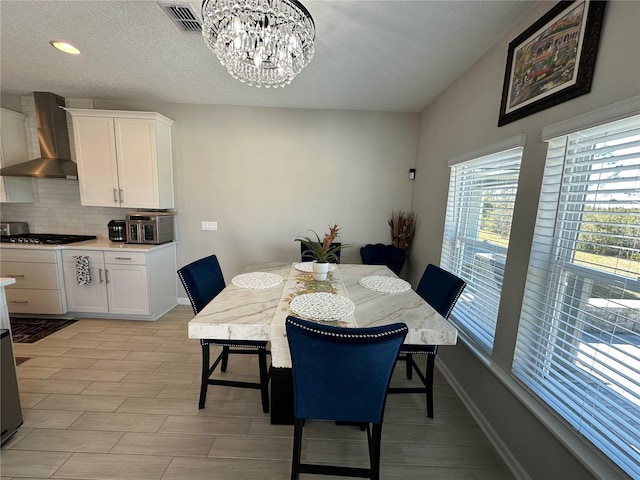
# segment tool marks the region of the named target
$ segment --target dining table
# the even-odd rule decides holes
[[[385,265],[333,264],[325,281],[314,280],[310,262],[269,263],[256,266],[237,276],[188,323],[188,338],[196,339],[253,340],[270,342],[271,360],[271,399],[270,416],[272,424],[293,424],[293,383],[289,350],[286,336],[285,319],[290,315],[347,328],[379,326],[397,322],[404,322],[409,330],[404,343],[427,345],[456,345],[458,331],[414,291],[409,283],[399,278]]]

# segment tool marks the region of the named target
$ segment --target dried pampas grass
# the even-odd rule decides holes
[[[391,228],[392,244],[396,247],[407,251],[409,248],[414,237],[417,219],[415,212],[393,211],[388,222]]]

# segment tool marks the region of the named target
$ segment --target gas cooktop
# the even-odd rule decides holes
[[[1,238],[1,242],[6,243],[14,243],[37,244],[52,245],[73,243],[78,242],[95,239],[97,238],[96,236],[82,235],[56,234],[47,234],[25,233],[25,234],[2,236]]]

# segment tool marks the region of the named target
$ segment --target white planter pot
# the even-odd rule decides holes
[[[325,281],[327,277],[327,274],[329,270],[329,263],[327,262],[317,263],[319,262],[313,262],[312,265],[313,272],[313,276],[316,281]]]

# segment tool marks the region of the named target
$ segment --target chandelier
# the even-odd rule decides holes
[[[314,54],[315,25],[311,15],[298,0],[204,0],[202,7],[203,21],[202,31],[205,43],[215,54],[231,75],[242,82],[259,87],[285,87],[309,63]]]

